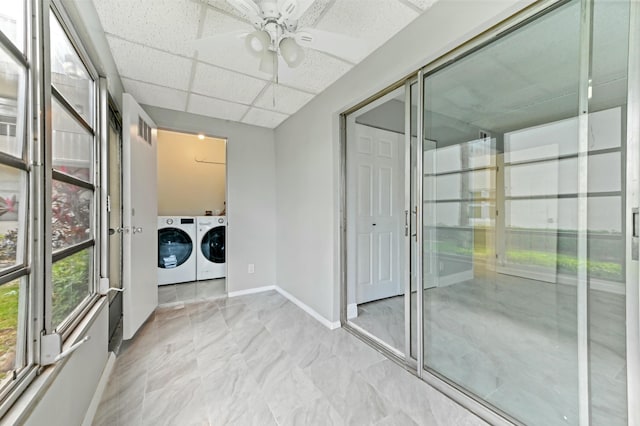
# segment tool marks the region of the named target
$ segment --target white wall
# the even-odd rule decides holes
[[[340,280],[340,194],[339,113],[394,82],[512,14],[532,1],[499,0],[495,1],[441,0],[348,73],[287,120],[276,129],[277,243],[277,284],[331,321],[339,320]]]
[[[158,204],[158,216],[204,216],[208,210],[217,216],[225,209],[226,193],[226,140],[207,137],[200,141],[197,135],[160,130],[158,134],[158,178],[157,182]]]
[[[276,268],[275,165],[274,130],[149,106],[143,106],[157,125],[161,128],[182,132],[203,133],[207,135],[227,138],[227,215],[228,219],[226,248],[227,252],[227,281],[228,291],[232,292],[276,284]],[[248,264],[255,264],[255,274],[248,274]]]

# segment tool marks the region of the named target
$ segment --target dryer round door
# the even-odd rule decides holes
[[[193,241],[185,231],[177,228],[163,228],[158,230],[158,268],[169,269],[178,267],[188,260],[193,250]]]
[[[225,226],[219,226],[209,230],[203,237],[201,241],[201,250],[204,257],[211,262],[216,263],[225,263]]]

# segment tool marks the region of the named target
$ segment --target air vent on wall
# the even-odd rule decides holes
[[[152,143],[152,129],[139,115],[138,130],[138,136],[140,137],[150,144]]]

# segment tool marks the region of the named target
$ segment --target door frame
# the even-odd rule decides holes
[[[114,142],[110,140],[110,131],[113,127],[118,134],[118,138],[117,142],[119,145],[117,152],[119,157],[118,181],[119,187],[120,224],[116,232],[122,235],[123,221],[123,198],[122,141],[122,117],[115,102],[110,95],[108,98],[108,107],[105,131],[107,139],[107,143],[105,156],[106,162],[106,178],[104,184],[105,192],[107,197],[111,196],[111,178],[114,171],[112,168],[112,158],[110,154],[110,144]],[[122,292],[117,290],[109,290],[116,293],[109,302],[109,334],[110,348],[112,339],[122,340],[122,335],[116,336],[116,332],[119,328],[122,330],[120,323],[122,319],[123,309],[123,301]],[[105,202],[105,212],[106,227],[104,241],[106,241],[104,249],[105,254],[108,264],[106,272],[111,283],[111,267],[114,260],[111,257],[111,246],[113,243],[109,233],[111,214],[111,199],[109,197],[109,203]],[[123,237],[121,236],[119,240],[119,248],[120,256],[117,260],[120,279],[120,289],[122,289],[123,272]],[[115,328],[111,326],[115,322]],[[113,317],[117,315],[117,320]]]
[[[353,130],[349,116],[354,112],[364,113],[373,109],[382,103],[396,96],[392,93],[404,87],[406,100],[408,83],[415,76],[411,76],[399,81],[340,115],[340,128],[341,136],[340,141],[341,163],[341,190],[340,194],[342,215],[341,222],[341,239],[340,243],[341,257],[341,300],[342,300],[340,312],[341,326],[377,348],[381,349],[388,357],[403,365],[411,363],[410,354],[406,349],[408,340],[405,332],[404,353],[393,347],[365,329],[350,321],[355,303],[349,303],[350,298],[348,286],[348,282],[352,279],[349,264],[354,259],[348,254],[347,247],[351,241],[348,231],[348,225],[354,219],[350,217],[347,207],[350,203],[347,201],[351,193],[347,188],[347,178],[349,174],[347,168],[347,134],[349,129]],[[405,331],[407,326],[407,319],[406,300],[407,288],[406,283],[408,279],[406,265],[410,255],[407,249],[407,238],[404,232],[398,232],[398,249],[402,248],[404,252],[404,260],[398,262],[400,269],[398,276],[401,282],[399,286],[405,296]],[[406,128],[405,137],[402,142],[404,151],[403,155],[404,169],[400,171],[401,179],[406,180],[407,162],[408,154],[406,143]],[[399,194],[403,200],[403,211],[406,198],[406,188],[399,190]]]
[[[226,219],[225,230],[225,275],[225,295],[229,294],[230,270],[228,261],[230,250],[229,243],[230,239],[229,236],[230,232],[229,227],[229,193],[230,195],[229,186],[229,138],[225,136],[220,136],[203,132],[196,132],[182,129],[163,126],[158,126],[157,128],[158,132],[165,131],[196,136],[202,135],[206,137],[224,140],[225,154],[225,215]],[[200,250],[199,243],[195,247]]]

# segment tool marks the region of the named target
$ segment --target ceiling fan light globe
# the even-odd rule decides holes
[[[253,55],[257,57],[261,57],[264,52],[267,51],[269,46],[271,42],[270,37],[267,33],[263,31],[257,30],[247,35],[245,39],[245,45],[248,51]]]
[[[288,37],[283,39],[280,43],[280,52],[282,57],[289,67],[294,68],[300,65],[304,59],[304,51],[296,42],[293,38]]]

